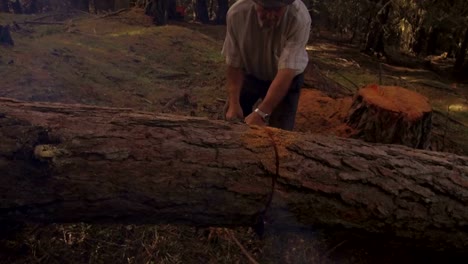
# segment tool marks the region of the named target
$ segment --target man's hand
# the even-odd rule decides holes
[[[231,104],[231,102],[228,106],[228,107],[225,118],[229,121],[238,119],[242,120],[244,116],[243,115],[243,111],[239,103],[235,104]]]
[[[267,125],[266,123],[260,115],[254,112],[253,112],[247,116],[244,121],[248,125],[266,126]]]

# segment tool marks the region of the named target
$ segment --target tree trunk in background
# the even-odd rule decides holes
[[[9,8],[8,4],[9,0],[0,0],[0,12],[4,12],[9,13]]]
[[[115,9],[118,10],[126,8],[129,8],[130,6],[130,1],[128,0],[115,0],[114,3]]]
[[[209,23],[208,9],[207,5],[206,0],[194,0],[195,2],[194,8],[196,17],[196,20],[201,22],[205,24]]]
[[[173,1],[171,0],[150,0],[145,8],[145,14],[152,16],[153,16],[153,22],[155,25],[159,25],[159,26],[167,24],[168,18],[169,1]]]
[[[385,54],[385,46],[384,33],[383,26],[387,23],[391,9],[391,5],[389,3],[384,9],[381,14],[377,14],[377,18],[373,21],[369,31],[367,35],[365,48],[364,51],[369,54],[376,53],[380,53]]]
[[[104,11],[105,12],[114,10],[114,0],[94,0],[94,4],[95,10],[96,12],[100,12]]]
[[[177,5],[176,0],[168,0],[167,5],[167,19],[169,20],[173,20],[178,18],[176,11]]]
[[[22,13],[21,2],[20,4],[19,0],[14,1],[16,2],[11,2],[11,6],[13,11],[13,13],[18,14],[22,14],[23,12]]]
[[[435,27],[434,27],[429,34],[427,42],[427,47],[426,54],[428,55],[432,55],[436,54],[438,45],[438,41],[440,30],[439,28]]]
[[[415,36],[415,40],[412,48],[414,52],[418,55],[420,55],[425,49],[425,43],[427,39],[426,32],[424,27],[421,27],[416,31]]]
[[[72,7],[79,10],[86,12],[89,12],[89,0],[73,0],[72,3]]]
[[[37,7],[37,0],[30,0],[25,3],[23,3],[23,13],[26,14],[33,14],[38,12]]]
[[[11,46],[14,46],[14,42],[11,36],[10,32],[9,25],[4,26],[0,25],[0,44]]]
[[[217,24],[226,24],[226,20],[227,12],[229,8],[229,4],[228,0],[218,0],[218,7],[217,11],[216,20]]]
[[[468,46],[468,29],[466,29],[464,38],[459,51],[456,57],[455,66],[454,64],[454,69],[456,73],[460,73],[462,70],[464,64]]]
[[[427,245],[437,241],[439,246],[468,248],[468,158],[451,154],[416,150],[394,145],[374,145],[356,140],[296,133],[270,128],[250,128],[245,125],[198,118],[155,114],[124,109],[74,105],[18,102],[0,97],[0,220],[19,220],[48,222],[183,223],[200,226],[253,226],[265,210],[270,196],[274,191],[273,201],[267,211],[267,218],[272,225],[301,227],[327,225],[415,239]]]

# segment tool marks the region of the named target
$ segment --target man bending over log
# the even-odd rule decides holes
[[[248,124],[263,126],[268,124],[275,127],[287,130],[293,130],[295,118],[301,87],[303,83],[303,72],[308,62],[308,56],[305,47],[309,37],[311,21],[307,8],[301,0],[239,0],[229,9],[227,17],[227,31],[222,53],[225,57],[228,66],[227,73],[227,80],[228,98],[225,116],[227,120],[242,119]],[[253,107],[259,99],[263,100],[254,111]]]

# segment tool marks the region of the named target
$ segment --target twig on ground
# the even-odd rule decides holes
[[[33,21],[26,21],[19,23],[22,24],[29,24],[46,25],[63,25],[66,23],[60,22],[49,22]]]
[[[171,107],[176,103],[179,101],[189,102],[190,101],[190,97],[188,93],[184,93],[184,94],[173,98],[166,103],[163,107],[163,109],[167,109]]]
[[[42,19],[61,15],[67,15],[64,13],[56,13],[54,14],[50,14],[42,16],[39,17],[32,20],[30,21],[35,21],[42,20]]]
[[[250,263],[255,264],[259,264],[243,246],[238,240],[232,232],[232,231],[225,228],[225,231],[237,245],[245,256],[247,257],[250,262]]]
[[[333,247],[324,254],[325,257],[327,257],[332,253],[339,247],[348,241],[346,240],[344,240]]]
[[[121,13],[129,10],[129,8],[122,8],[124,9],[117,10],[117,11],[106,14],[99,17],[97,18],[104,18],[117,15]]]
[[[337,74],[349,82],[357,88],[355,89],[359,89],[360,87],[355,83],[351,80],[340,73],[341,72],[336,71]],[[346,88],[349,90],[350,90],[349,88],[345,87]]]

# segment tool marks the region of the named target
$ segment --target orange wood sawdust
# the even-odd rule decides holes
[[[365,87],[359,90],[359,94],[367,104],[375,106],[380,109],[394,112],[401,113],[405,116],[408,121],[415,121],[421,118],[423,114],[432,111],[431,105],[426,97],[413,91],[397,86],[379,86],[374,84]]]
[[[354,129],[345,124],[345,119],[352,104],[352,97],[339,98],[335,99],[328,96],[320,91],[313,89],[302,89],[297,112],[295,130],[297,131],[309,133],[316,133],[328,135],[333,135],[343,137],[348,137],[354,133]]]

